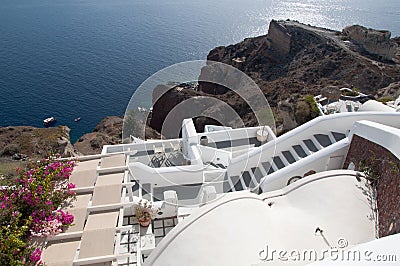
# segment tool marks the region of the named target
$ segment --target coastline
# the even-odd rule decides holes
[[[400,37],[390,38],[390,32],[364,28],[360,26],[347,27],[341,32],[302,24],[295,21],[272,21],[270,25],[269,34],[247,39],[234,45],[216,47],[209,52],[207,59],[225,63],[236,67],[254,79],[266,96],[275,116],[278,134],[282,134],[312,119],[313,115],[301,116],[297,115],[310,106],[304,104],[306,95],[317,95],[332,87],[360,88],[364,92],[378,98],[390,97],[395,98],[400,94]],[[123,118],[116,116],[107,116],[99,122],[93,131],[78,138],[72,145],[69,134],[70,130],[66,125],[47,128],[36,128],[28,126],[13,126],[0,128],[0,150],[3,157],[15,154],[30,155],[44,155],[44,151],[35,146],[27,147],[34,141],[41,141],[48,145],[50,151],[56,151],[65,156],[99,153],[103,145],[121,143],[121,137]],[[216,98],[227,103],[234,109],[242,114],[247,126],[255,126],[255,121],[249,110],[243,109],[242,101],[223,88],[215,88],[200,82],[197,89],[170,90],[154,106],[153,113],[145,133],[152,138],[160,138],[157,125],[161,125],[167,113],[180,102],[192,97],[203,95]],[[54,134],[51,138],[41,139],[37,132],[51,132],[59,128],[65,135]],[[212,122],[204,118],[194,122],[199,131],[206,124]],[[366,32],[364,40],[359,36]],[[10,135],[10,131],[15,131],[14,136]]]

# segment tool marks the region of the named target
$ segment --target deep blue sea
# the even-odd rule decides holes
[[[188,60],[204,59],[209,51],[216,46],[236,43],[247,37],[266,34],[270,19],[294,19],[304,23],[340,30],[351,23],[392,31],[392,36],[400,35],[400,0],[394,0],[234,0],[71,0],[0,0],[0,126],[25,125],[42,126],[42,119],[54,115],[58,120],[58,124],[67,125],[72,129],[71,136],[73,141],[85,132],[91,132],[98,122],[107,115],[122,115],[134,91],[144,80],[157,71],[172,64]],[[81,117],[81,122],[74,122],[75,117]]]

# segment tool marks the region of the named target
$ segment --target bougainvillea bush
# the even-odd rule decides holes
[[[41,265],[41,246],[35,240],[42,238],[51,237],[60,233],[73,223],[74,217],[66,211],[61,210],[61,207],[66,206],[70,201],[74,199],[75,194],[72,190],[75,186],[68,181],[75,164],[73,161],[60,161],[53,158],[47,158],[40,161],[33,162],[29,162],[25,170],[17,169],[17,176],[12,184],[0,187],[0,229],[1,233],[0,240],[0,265]]]

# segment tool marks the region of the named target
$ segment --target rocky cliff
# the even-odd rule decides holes
[[[123,118],[116,116],[109,116],[100,121],[99,123],[91,133],[88,133],[79,138],[74,145],[75,150],[79,153],[84,155],[97,154],[101,152],[103,145],[108,145],[117,144],[121,143],[122,129],[123,122]]]
[[[371,53],[380,53],[379,47],[373,50],[373,41],[355,40],[354,35],[348,29],[342,32],[306,25],[293,21],[274,21],[270,23],[269,31],[267,35],[247,39],[237,44],[218,47],[209,52],[206,59],[225,63],[236,67],[252,78],[258,85],[266,97],[274,113],[277,125],[278,134],[285,132],[311,119],[316,115],[305,96],[309,94],[314,95],[322,93],[335,87],[339,88],[343,87],[356,88],[365,93],[375,95],[379,90],[381,95],[386,93],[384,89],[393,91],[400,79],[399,42],[398,38],[390,39],[388,34],[384,32],[381,40],[374,42],[378,45],[385,43],[395,50],[394,55],[391,59]],[[245,125],[249,126],[256,125],[256,120],[250,109],[238,95],[226,88],[218,85],[200,81],[197,90],[188,91],[171,89],[154,105],[151,125],[158,131],[166,114],[175,106],[182,101],[190,97],[206,95],[217,98],[229,104],[243,119]],[[199,81],[206,71],[203,68]],[[201,118],[202,124],[206,123],[207,119]],[[196,123],[197,128],[201,128],[201,124]],[[371,37],[374,31],[369,30]],[[369,36],[366,40],[374,39]]]
[[[342,32],[344,36],[348,37],[350,41],[351,41],[357,44],[361,47],[368,53],[376,56],[380,59],[392,60],[396,60],[396,56],[398,52],[398,46],[395,41],[391,40],[391,34],[389,31],[369,29],[359,25],[355,25],[344,28]]]
[[[37,128],[29,126],[9,126],[7,127],[0,127],[0,174],[10,175],[15,173],[15,168],[20,167],[22,168],[25,160],[29,158],[36,159],[53,154],[58,154],[64,157],[68,157],[76,155],[73,147],[70,142],[69,135],[70,129],[65,126],[61,126],[49,128]]]
[[[75,152],[78,154],[85,155],[98,154],[102,152],[103,145],[111,145],[118,144],[122,143],[122,139],[123,117],[113,116],[109,116],[101,120],[98,125],[94,128],[93,132],[85,134],[77,140],[74,146]],[[161,136],[156,131],[149,127],[146,127],[146,137],[158,139]]]
[[[63,156],[73,156],[75,153],[69,139],[69,128],[65,126],[61,126],[50,128],[37,128],[29,126],[9,126],[0,128],[0,156],[5,157],[23,158],[29,156],[44,156],[50,153],[55,154],[59,154]]]

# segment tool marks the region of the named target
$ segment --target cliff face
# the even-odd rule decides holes
[[[77,154],[83,155],[100,154],[104,145],[122,144],[122,130],[124,121],[123,117],[113,116],[109,116],[102,119],[99,123],[95,128],[93,132],[85,134],[76,141],[74,145],[74,148]],[[146,127],[146,138],[152,138],[159,139],[160,135],[153,129],[149,127]]]
[[[399,79],[399,65],[393,62],[388,63],[372,60],[360,53],[360,44],[356,42],[343,42],[349,37],[339,32],[313,27],[291,21],[271,21],[268,35],[247,39],[238,44],[216,48],[209,53],[207,59],[233,65],[249,75],[262,85],[263,82],[272,82],[278,79],[285,79],[294,84],[289,86],[289,90],[293,87],[297,91],[299,86],[295,83],[302,83],[308,90],[319,89],[329,83],[343,84],[352,87],[358,87],[364,91],[371,93],[375,93],[377,89],[384,87]],[[237,58],[242,58],[241,62],[237,64]],[[395,48],[399,52],[398,47],[391,42]],[[206,88],[200,90],[209,92]]]
[[[200,93],[198,93],[192,89],[177,90],[171,86],[162,85],[158,85],[153,91],[153,110],[151,119],[149,119],[149,126],[157,131],[161,133],[161,130],[163,126],[164,121],[168,114],[177,104],[193,97],[203,95]],[[166,136],[167,138],[174,136]]]
[[[284,27],[280,24],[275,21],[271,21],[269,28],[268,34],[267,38],[269,46],[270,49],[277,52],[278,53],[282,56],[286,56],[290,53],[291,47],[291,43],[292,37]]]
[[[117,144],[121,143],[121,139],[123,119],[121,117],[113,116],[109,116],[100,121],[100,122],[91,133],[87,133],[78,139],[74,146],[77,152],[84,155],[96,154],[101,153],[103,145],[108,145]]]
[[[40,157],[50,154],[48,153],[59,154],[62,156],[67,157],[75,155],[75,153],[69,139],[69,128],[65,126],[61,126],[50,128],[38,128],[27,126],[11,126],[0,128],[0,157],[2,157],[19,159],[27,157]]]
[[[389,31],[381,31],[372,29],[368,29],[364,27],[358,25],[355,25],[344,28],[342,33],[352,41],[360,45],[367,52],[377,56],[381,59],[391,60],[395,59],[398,50],[398,46],[395,41],[390,40],[391,34]]]
[[[267,35],[246,39],[238,44],[218,47],[210,51],[207,60],[222,62],[238,68],[252,78],[263,92],[273,110],[277,123],[278,134],[285,132],[313,118],[313,114],[307,111],[303,112],[304,108],[312,109],[306,102],[304,96],[308,94],[316,95],[332,89],[332,85],[338,88],[343,87],[356,88],[365,93],[375,95],[379,89],[398,87],[393,85],[400,81],[399,38],[391,39],[386,32],[376,31],[383,33],[373,41],[376,34],[369,30],[370,37],[365,38],[369,41],[356,40],[352,31],[346,30],[342,32],[319,28],[292,21],[272,21]],[[190,92],[194,95],[205,95],[217,98],[229,104],[243,119],[245,125],[256,125],[256,121],[251,111],[235,93],[224,87],[201,81],[203,76],[207,74],[207,69],[203,69],[199,79],[198,92]],[[171,90],[170,95],[166,94],[162,104],[153,107],[153,119],[157,120],[157,131],[163,120],[157,113],[167,113],[177,104],[191,95],[184,91],[179,92]],[[373,53],[383,53],[379,48],[384,42],[389,43],[394,55],[391,61],[385,56],[380,57]]]

